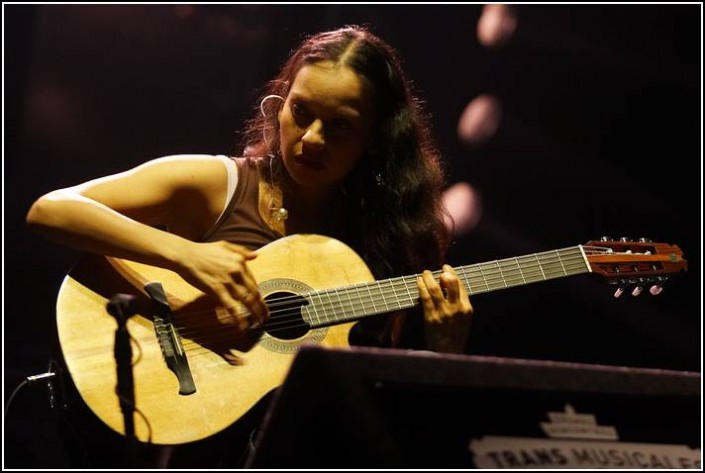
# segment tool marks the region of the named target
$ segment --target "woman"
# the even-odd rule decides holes
[[[420,273],[417,282],[423,315],[401,314],[367,319],[353,330],[354,343],[462,352],[468,335],[472,305],[454,270],[445,264],[438,282],[429,271],[442,265],[449,237],[442,215],[442,170],[419,101],[415,98],[391,47],[364,28],[352,26],[310,36],[288,59],[277,78],[268,85],[245,134],[244,157],[182,155],[159,158],[128,171],[50,193],[38,199],[28,212],[27,223],[36,231],[81,250],[123,258],[173,270],[198,289],[215,298],[230,316],[224,321],[242,332],[266,322],[270,314],[247,263],[257,257],[257,249],[283,236],[301,233],[321,234],[341,240],[359,253],[377,279]]]

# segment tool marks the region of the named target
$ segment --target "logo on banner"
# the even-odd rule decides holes
[[[620,442],[616,427],[607,425],[599,425],[594,415],[575,412],[574,408],[568,403],[563,412],[549,412],[547,416],[550,421],[539,424],[548,439],[500,436],[488,436],[471,440],[469,446],[477,468],[495,469],[534,468],[538,469],[557,468],[577,468],[674,469],[701,468],[701,449],[694,449],[684,445]]]

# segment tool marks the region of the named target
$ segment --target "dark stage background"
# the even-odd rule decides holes
[[[475,36],[482,5],[311,5],[307,6],[241,5],[4,5],[4,287],[4,400],[25,377],[45,371],[55,346],[54,302],[59,284],[79,255],[27,231],[23,219],[33,200],[47,191],[129,168],[157,156],[182,153],[229,153],[238,139],[237,131],[253,109],[258,88],[270,77],[304,34],[350,23],[366,23],[398,49],[433,118],[436,136],[448,163],[449,183],[468,182],[482,195],[483,216],[475,228],[457,238],[450,255],[450,264],[469,264],[570,246],[603,236],[647,238],[680,245],[689,261],[689,270],[657,296],[612,298],[613,288],[581,276],[476,296],[474,324],[468,354],[695,371],[701,370],[702,130],[701,5],[640,5],[517,5],[518,27],[509,44],[498,50],[483,49]],[[4,463],[9,468],[58,468],[67,467],[43,386],[34,383],[20,390],[4,422]],[[457,123],[469,100],[488,92],[502,101],[503,116],[495,136],[473,147],[458,138]]]

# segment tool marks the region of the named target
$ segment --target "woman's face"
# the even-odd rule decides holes
[[[328,60],[318,63],[304,66],[297,74],[278,118],[282,158],[287,171],[295,183],[304,188],[326,189],[339,185],[356,166],[369,144],[372,133],[373,115],[372,91],[369,83],[348,67],[336,65]]]

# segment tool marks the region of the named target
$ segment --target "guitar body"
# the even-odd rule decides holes
[[[107,312],[106,304],[117,293],[135,295],[136,313],[126,322],[132,341],[135,406],[135,434],[140,441],[163,445],[186,443],[208,437],[230,426],[270,391],[283,382],[298,347],[303,343],[316,343],[332,347],[348,347],[348,335],[353,323],[310,329],[305,324],[283,338],[273,336],[267,325],[262,330],[238,336],[232,329],[218,321],[219,312],[209,298],[170,271],[123,260],[93,256],[83,259],[67,276],[60,287],[57,304],[58,337],[68,371],[79,393],[94,414],[115,431],[125,435],[124,420],[117,393],[117,363],[114,355],[116,319]],[[292,294],[371,281],[373,277],[362,259],[351,249],[339,241],[318,235],[293,235],[273,242],[261,249],[257,258],[248,263],[266,300],[272,294]],[[175,327],[182,333],[181,340],[196,389],[191,395],[179,394],[179,383],[176,376],[167,366],[150,313],[151,300],[144,294],[143,285],[149,282],[160,282],[169,300]]]
[[[100,257],[87,257],[68,274],[59,291],[57,306],[58,335],[67,369],[81,397],[98,418],[118,433],[127,434],[117,391],[118,371],[125,363],[117,363],[115,354],[117,321],[107,310],[108,302],[117,294],[134,295],[134,315],[127,320],[127,330],[132,338],[132,370],[135,402],[134,433],[140,441],[163,445],[186,443],[206,438],[230,426],[284,380],[297,349],[303,342],[338,348],[348,346],[348,336],[354,320],[381,313],[407,309],[419,303],[416,274],[376,281],[362,259],[347,245],[322,235],[290,235],[259,249],[259,256],[248,263],[272,314],[263,327],[240,334],[224,321],[223,311],[214,305],[213,300],[170,271],[119,259]],[[644,241],[634,242],[600,240],[577,246],[454,268],[470,295],[587,273],[604,278],[622,290],[630,286],[642,288],[653,283],[658,290],[669,277],[687,270],[687,262],[678,246]],[[160,283],[169,304],[164,317],[159,294],[151,283]],[[144,287],[149,284],[150,297]]]

